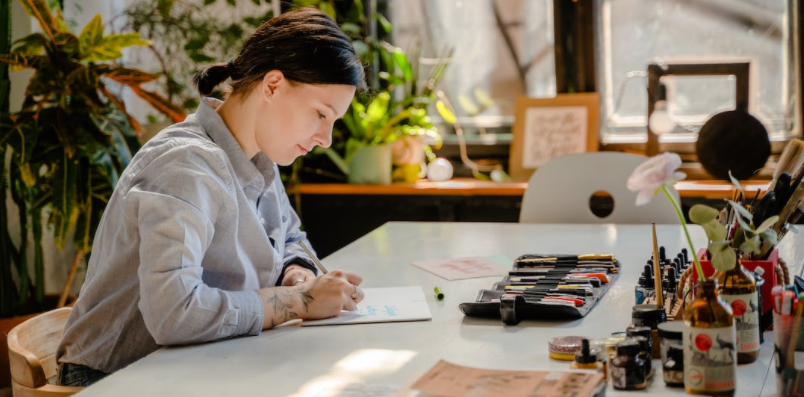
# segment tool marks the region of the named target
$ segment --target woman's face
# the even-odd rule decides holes
[[[316,146],[329,147],[332,140],[332,131],[335,121],[343,116],[347,110],[356,91],[356,87],[349,85],[316,85],[296,83],[292,84],[277,71],[268,72],[256,95],[261,95],[265,105],[257,118],[256,141],[258,148],[277,164],[285,166],[290,164],[298,157],[306,154]],[[269,75],[273,73],[279,73],[279,78]]]

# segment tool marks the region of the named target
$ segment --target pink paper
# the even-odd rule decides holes
[[[479,257],[470,257],[453,259],[437,260],[431,260],[412,262],[413,265],[450,281],[455,280],[495,276],[505,276],[511,268],[512,261],[500,256],[492,257]],[[501,262],[509,263],[507,266]]]

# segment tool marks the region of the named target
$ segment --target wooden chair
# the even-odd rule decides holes
[[[71,312],[72,308],[61,308],[44,313],[30,319],[13,328],[8,335],[8,345],[12,383],[12,390],[14,397],[40,397],[71,396],[84,388],[61,386],[47,383],[50,378],[55,381],[58,374],[58,365],[56,359],[56,351],[60,342],[64,326]]]
[[[648,159],[644,156],[613,152],[594,152],[588,153],[564,155],[553,159],[540,167],[531,177],[523,197],[519,223],[590,223],[643,224],[647,223],[678,224],[679,220],[671,203],[664,196],[656,197],[649,203],[643,206],[636,206],[636,198],[637,194],[628,190],[626,184],[629,177],[635,168]],[[598,191],[609,192],[614,202],[614,208],[612,213],[602,218],[592,213],[589,202],[591,196]],[[677,191],[671,187],[670,191],[678,203],[679,197]]]

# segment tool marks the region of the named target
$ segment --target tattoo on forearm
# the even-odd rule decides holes
[[[273,315],[270,321],[270,326],[273,327],[282,323],[300,317],[293,303],[293,296],[297,291],[291,288],[280,287],[271,292],[270,296],[266,297],[265,304],[273,309]],[[308,304],[314,300],[311,294],[300,287],[298,290],[302,301],[302,308],[304,313],[308,312]],[[279,319],[278,323],[274,320]]]

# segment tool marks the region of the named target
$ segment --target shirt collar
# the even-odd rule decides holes
[[[248,159],[240,146],[216,110],[223,102],[215,98],[205,97],[201,102],[196,113],[197,120],[205,132],[212,140],[216,144],[223,149],[233,166],[236,175],[242,186],[248,186],[255,185],[261,191],[265,186],[270,185],[274,177],[274,163],[261,151],[251,159]]]

